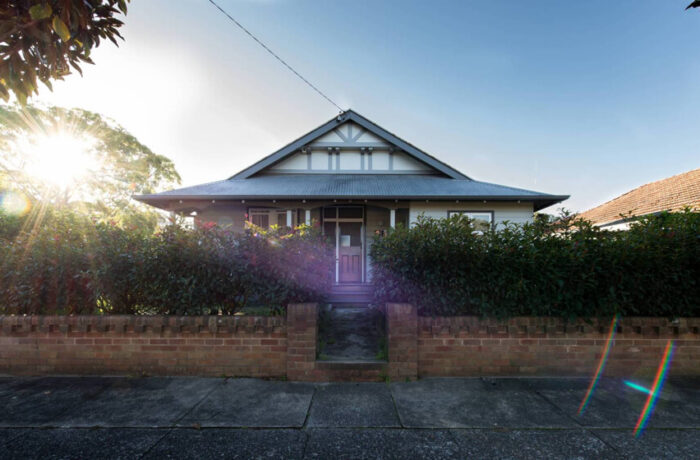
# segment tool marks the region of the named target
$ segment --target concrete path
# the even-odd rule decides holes
[[[331,361],[378,361],[382,347],[381,341],[385,336],[382,321],[383,316],[376,309],[365,306],[339,306],[330,309],[324,313],[325,317],[319,332],[322,342],[321,359]]]
[[[646,395],[625,385],[620,379],[602,379],[583,416],[576,414],[589,382],[585,379],[534,378],[508,379],[429,379],[408,383],[358,383],[314,384],[244,379],[83,377],[0,378],[0,458],[263,458],[308,459],[493,458],[656,458],[691,459],[700,457],[700,378],[668,381],[643,436],[635,440],[633,428],[646,400]]]

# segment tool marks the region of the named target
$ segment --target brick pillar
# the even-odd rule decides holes
[[[386,311],[389,365],[389,376],[394,380],[416,379],[418,375],[418,347],[417,343],[418,327],[417,308],[410,304],[399,304],[387,303]]]
[[[305,304],[290,304],[287,308],[287,379],[292,380],[303,380],[308,381],[312,380],[315,367],[317,338],[318,305],[313,303]]]

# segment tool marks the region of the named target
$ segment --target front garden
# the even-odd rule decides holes
[[[507,224],[484,234],[476,232],[467,218],[458,216],[445,220],[421,219],[413,228],[401,228],[375,241],[371,248],[377,301],[411,302],[419,306],[419,314],[426,316],[447,316],[470,315],[498,317],[534,316],[575,318],[626,316],[700,317],[700,214],[687,212],[664,214],[641,219],[628,231],[603,231],[583,221],[567,218],[552,222],[541,219],[526,225]]]
[[[241,235],[213,225],[204,225],[190,230],[178,225],[169,225],[156,232],[96,222],[74,213],[47,210],[33,219],[22,219],[0,214],[0,314],[59,315],[89,315],[122,314],[145,315],[186,315],[283,313],[284,307],[291,302],[317,301],[329,288],[332,259],[330,251],[316,228],[300,227],[289,233],[276,229],[266,231],[253,227]]]

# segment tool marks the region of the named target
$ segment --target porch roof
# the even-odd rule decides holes
[[[154,194],[133,196],[138,200],[151,205],[167,209],[172,200],[191,200],[214,199],[218,200],[261,199],[295,200],[300,199],[361,199],[384,200],[390,199],[413,200],[461,200],[522,201],[533,202],[535,211],[547,207],[567,199],[567,195],[555,195],[466,179],[457,179],[428,175],[407,175],[331,174],[258,175],[245,179],[228,179]]]

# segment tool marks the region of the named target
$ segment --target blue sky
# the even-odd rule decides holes
[[[402,1],[218,0],[223,7],[343,107],[351,108],[476,179],[573,197],[563,205],[575,211],[588,209],[641,184],[700,167],[700,11],[683,11],[689,0],[641,1]],[[97,65],[56,85],[53,93],[43,90],[38,102],[91,109],[116,119],[152,149],[173,159],[186,185],[225,178],[331,118],[338,111],[292,75],[205,0],[133,0],[123,32],[126,41],[118,48],[106,43],[92,54]]]

